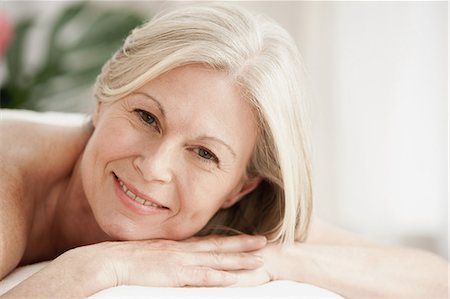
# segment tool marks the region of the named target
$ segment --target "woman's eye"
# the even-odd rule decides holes
[[[198,149],[194,149],[194,153],[195,151],[197,155],[204,159],[209,161],[218,162],[218,159],[214,154],[207,150],[202,148],[196,148]]]
[[[153,126],[157,126],[158,125],[156,117],[155,117],[150,113],[149,113],[146,111],[138,109],[136,111],[139,115],[142,121],[149,125]],[[159,129],[158,130],[159,132]]]
[[[138,112],[142,120],[149,124],[153,124],[155,121],[155,119],[151,114],[147,112],[142,110],[138,110]]]

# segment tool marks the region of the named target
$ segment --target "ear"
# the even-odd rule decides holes
[[[259,176],[254,176],[256,177],[249,178],[243,183],[237,191],[237,193],[235,192],[222,204],[221,208],[225,209],[230,207],[234,205],[237,202],[244,196],[252,191],[259,185],[262,180],[263,179]]]

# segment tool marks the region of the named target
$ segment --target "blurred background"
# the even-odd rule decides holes
[[[433,251],[448,259],[448,2],[440,2],[281,2],[234,1],[234,5],[240,5],[270,16],[286,28],[296,40],[307,70],[306,89],[311,108],[316,214],[330,222],[383,243],[417,247]],[[1,92],[0,105],[4,108],[81,112],[88,113],[93,110],[92,84],[102,65],[114,52],[131,29],[161,10],[189,4],[191,2],[159,1],[101,1],[89,2],[67,1],[1,1],[0,6],[0,76]]]

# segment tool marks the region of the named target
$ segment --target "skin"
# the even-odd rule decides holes
[[[188,66],[175,69],[153,80],[120,101],[100,104],[94,117],[94,134],[87,145],[81,164],[81,176],[85,193],[96,220],[103,231],[115,239],[126,240],[136,240],[162,238],[178,240],[190,237],[200,230],[219,209],[229,207],[257,186],[259,178],[246,178],[245,171],[256,141],[256,123],[250,108],[240,95],[240,91],[225,74],[213,71],[200,66]],[[129,187],[154,200],[169,209],[153,209],[149,215],[138,215],[118,200],[114,187],[115,175]]]
[[[188,66],[173,71],[145,85],[140,91],[153,95],[164,109],[164,118],[154,101],[141,93],[116,102],[99,104],[94,117],[95,133],[86,127],[64,128],[13,120],[0,121],[0,193],[2,197],[0,203],[0,277],[4,277],[17,266],[52,259],[47,266],[5,294],[1,298],[68,297],[86,297],[105,288],[126,284],[131,285],[175,287],[180,286],[252,286],[278,279],[286,279],[313,284],[336,292],[346,297],[446,298],[448,291],[448,262],[433,254],[418,250],[380,245],[322,222],[314,217],[307,242],[288,245],[268,244],[262,236],[208,237],[191,237],[217,210],[231,206],[259,183],[260,178],[248,178],[244,171],[255,141],[255,124],[249,108],[240,97],[240,92],[224,74],[196,66]],[[115,187],[115,174],[139,191],[169,208],[143,215],[125,205]],[[160,128],[152,121],[146,123],[136,109],[146,110],[158,118]],[[211,139],[198,138],[205,135],[211,135],[224,141],[234,150],[236,158],[222,145]],[[202,162],[207,156],[200,148],[213,152],[220,162]]]

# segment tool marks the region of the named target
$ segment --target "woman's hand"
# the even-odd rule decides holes
[[[241,287],[242,286],[254,286],[259,285],[275,280],[280,279],[280,266],[282,265],[283,249],[283,245],[277,244],[268,244],[261,249],[251,252],[255,255],[260,257],[264,264],[260,267],[253,269],[234,271],[234,272],[238,277],[238,281],[231,286]]]
[[[220,286],[239,285],[244,273],[252,273],[263,266],[263,260],[255,253],[266,245],[266,239],[262,237],[242,235],[241,236],[225,237],[216,236],[193,238],[183,241],[156,240],[142,241],[107,242],[75,248],[64,253],[50,263],[45,267],[0,297],[3,298],[34,298],[37,293],[39,297],[87,297],[103,289],[120,285],[134,285],[160,287],[207,286]],[[257,280],[253,279],[252,284]]]
[[[228,237],[214,236],[194,238],[183,241],[155,240],[143,241],[109,242],[92,245],[92,249],[98,250],[98,255],[102,260],[101,268],[105,270],[104,277],[110,277],[112,286],[119,285],[134,285],[164,287],[203,286],[226,286],[239,283],[241,273],[248,271],[254,271],[263,265],[262,258],[253,252],[263,248],[266,244],[266,238],[259,236],[252,236],[243,235]]]

